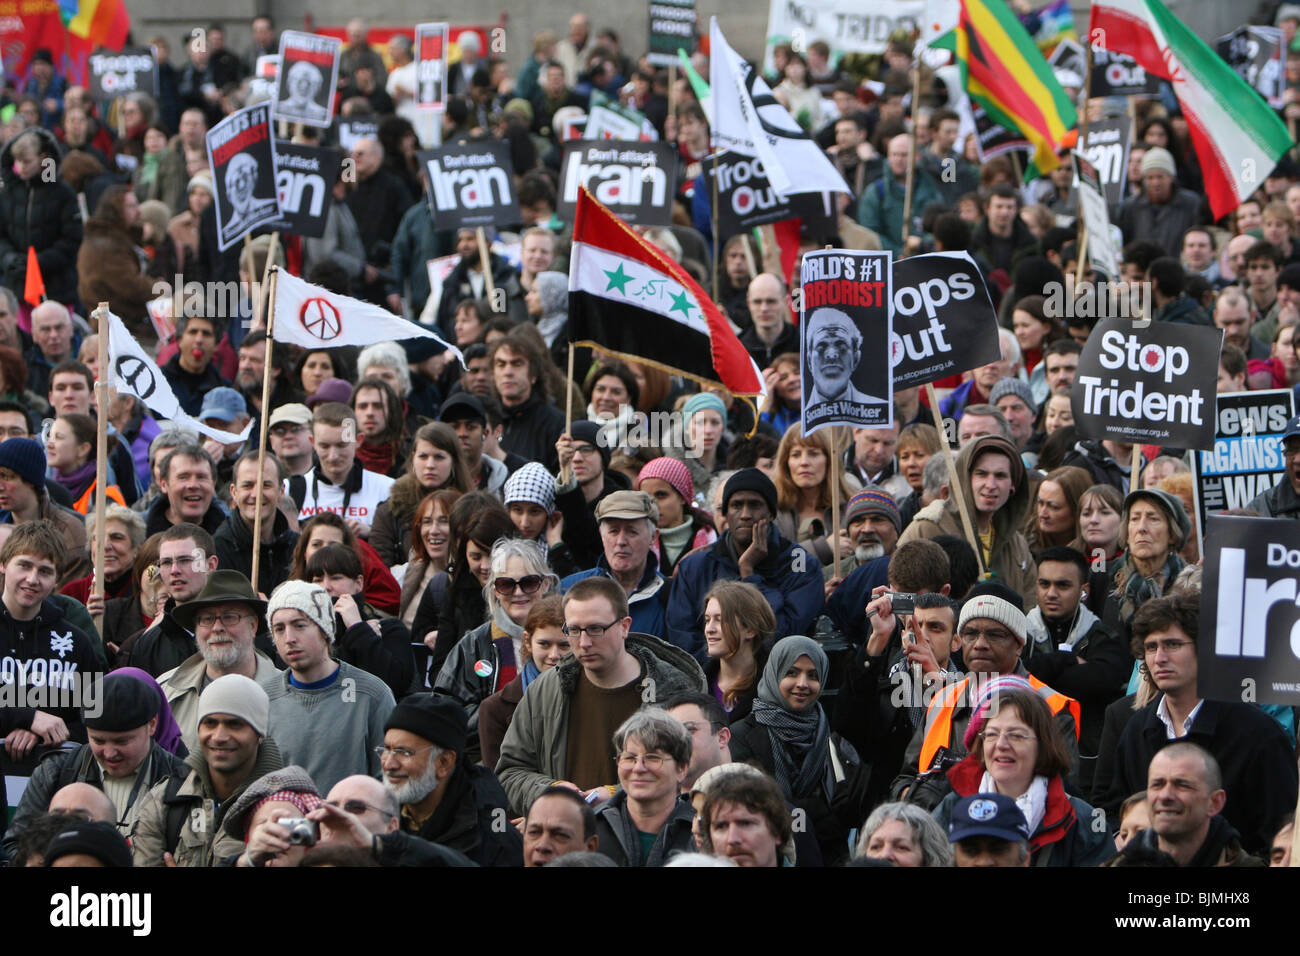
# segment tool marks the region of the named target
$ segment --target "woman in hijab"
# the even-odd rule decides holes
[[[535,323],[544,340],[557,367],[565,369],[567,361],[567,342],[562,333],[567,323],[569,279],[566,273],[551,271],[538,273],[535,279],[533,288],[525,296],[528,313]]]
[[[780,640],[771,648],[751,714],[732,726],[731,750],[734,761],[754,760],[775,778],[787,800],[804,812],[816,836],[826,866],[839,866],[848,861],[847,833],[865,817],[859,757],[848,743],[831,733],[829,721],[819,701],[823,681],[828,673],[828,660],[820,645],[809,637],[794,635]]]
[[[157,726],[152,739],[163,749],[183,759],[188,755],[188,750],[182,739],[181,731],[175,719],[165,694],[155,679],[145,671],[134,667],[123,667],[115,670],[114,674],[128,675],[146,684],[154,690],[160,699],[160,707],[157,717]]]

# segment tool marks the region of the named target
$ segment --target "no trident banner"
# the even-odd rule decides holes
[[[244,233],[282,218],[276,182],[276,155],[270,131],[270,105],[262,103],[232,114],[207,133],[206,141],[217,207],[218,245],[223,252],[240,239]]]
[[[1001,358],[997,317],[980,270],[967,252],[951,252],[909,257],[893,263],[893,315],[889,351],[895,389],[915,387],[989,364]]]
[[[1300,705],[1300,612],[1297,608],[1297,579],[1300,575],[1300,521],[1214,515],[1208,519],[1208,530],[1202,546],[1204,569],[1202,623],[1198,644],[1198,695],[1207,699],[1228,700],[1250,699],[1262,704]]]
[[[889,369],[891,253],[887,252],[858,252],[843,250],[819,250],[804,255],[801,271],[801,310],[802,426],[806,435],[826,426],[887,427],[893,422],[892,382]]]
[[[518,223],[520,217],[513,189],[509,148],[505,143],[480,141],[462,145],[451,145],[417,154],[427,171],[430,186],[429,197],[436,230],[453,229]]]
[[[1140,328],[1126,319],[1104,319],[1094,328],[1081,354],[1077,376],[1071,391],[1073,413],[1077,432],[1082,438],[1140,444],[1157,444],[1194,449],[1212,448],[1215,428],[1214,403],[1222,330],[1152,322]]]

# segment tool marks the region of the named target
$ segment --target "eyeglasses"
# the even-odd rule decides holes
[[[203,561],[203,557],[186,556],[182,557],[160,559],[156,564],[159,569],[164,571],[174,567],[179,568],[183,568],[188,565]]]
[[[1167,653],[1173,653],[1178,651],[1185,647],[1190,646],[1193,642],[1189,640],[1177,639],[1169,639],[1171,640],[1146,642],[1143,646],[1144,655],[1155,654],[1162,650]]]
[[[238,625],[243,619],[256,617],[255,615],[245,612],[226,611],[219,614],[211,613],[204,613],[196,615],[195,624],[197,628],[209,629],[219,620],[225,628],[230,629]]]
[[[1001,732],[995,730],[991,731],[983,731],[978,735],[984,740],[986,747],[995,747],[1000,740],[1004,741],[1014,747],[1018,748],[1037,739],[1034,734],[1017,731]]]
[[[533,574],[517,579],[506,577],[499,577],[494,580],[493,587],[497,594],[504,596],[512,595],[516,589],[521,590],[526,596],[536,593],[545,581],[545,576]]]
[[[419,754],[431,749],[437,745],[431,745],[413,751],[407,748],[390,748],[386,746],[377,746],[372,749],[375,755],[382,759],[391,754],[401,760],[407,760]]]
[[[335,801],[325,801],[329,806],[341,809],[347,813],[359,816],[368,810],[376,812],[386,818],[390,818],[394,816],[391,812],[371,805],[361,800],[348,800],[340,804]]]
[[[602,637],[607,630],[619,623],[617,620],[605,625],[593,625],[585,627],[576,627],[566,624],[561,627],[562,633],[566,636],[572,638],[580,637],[584,632],[593,639],[598,639]]]
[[[1014,635],[1005,630],[983,630],[976,628],[963,628],[959,634],[961,641],[965,644],[973,644],[983,638],[990,644],[1006,643],[1014,639]]]
[[[673,759],[663,754],[653,753],[636,755],[624,752],[618,755],[616,761],[619,768],[627,770],[635,767],[638,761],[642,761],[648,770],[657,771],[661,769],[665,760]]]

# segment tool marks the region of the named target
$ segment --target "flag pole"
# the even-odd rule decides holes
[[[719,205],[718,186],[718,153],[715,147],[712,153],[713,166],[711,210],[711,221],[713,264],[713,279],[712,288],[714,301],[718,302],[720,298],[719,253],[719,230],[718,209]]]
[[[1088,106],[1090,98],[1092,57],[1091,50],[1091,41],[1084,43],[1085,60],[1083,108],[1078,124],[1078,135],[1075,147],[1082,153],[1085,143],[1088,124]],[[1076,213],[1078,218],[1076,240],[1075,296],[1082,281],[1085,268],[1085,257],[1087,237],[1085,220],[1078,206],[1078,198],[1076,194]]]
[[[496,307],[496,300],[495,289],[491,272],[489,252],[484,228],[480,226],[475,229],[478,246],[481,266],[484,276],[485,283],[484,288],[493,312],[506,312],[504,308],[499,311]]]
[[[252,320],[252,329],[262,327],[264,317],[262,313],[263,304],[261,291],[267,288],[272,265],[275,260],[279,245],[279,230],[272,232],[260,284],[252,274],[253,260],[251,254],[248,259],[250,267],[250,280],[253,285],[252,305],[253,309]],[[252,249],[251,244],[245,247]]]
[[[567,375],[566,384],[566,407],[564,435],[569,437],[572,421],[572,411],[574,384],[574,348],[571,340],[568,345]],[[571,473],[571,464],[566,462],[562,469],[561,484],[567,484]]]
[[[257,490],[256,506],[253,531],[253,548],[251,570],[251,582],[254,592],[258,594],[258,583],[261,547],[261,533],[262,517],[261,492],[267,448],[268,428],[274,342],[273,338],[274,308],[278,272],[278,268],[270,270],[268,305],[266,320],[266,351],[263,372],[261,407],[259,420]]]
[[[911,106],[912,114],[912,125],[909,140],[908,166],[905,183],[905,192],[901,236],[901,254],[905,256],[909,237],[914,185],[917,144],[917,133],[921,78],[920,62],[918,57],[915,65]]]
[[[925,386],[934,424],[940,445],[939,453],[943,455],[948,468],[950,493],[955,498],[965,535],[972,546],[976,556],[981,578],[986,572],[984,555],[967,506],[963,489],[943,426],[939,409],[939,401],[932,382],[928,382]]]
[[[104,566],[106,562],[106,475],[108,467],[107,432],[111,401],[108,384],[109,349],[108,302],[100,301],[94,315],[97,321],[99,374],[96,384],[97,412],[97,471],[95,479],[95,503],[96,527],[93,545],[93,562],[92,595],[103,599],[106,589]],[[103,638],[103,612],[94,615],[93,621],[97,631]]]

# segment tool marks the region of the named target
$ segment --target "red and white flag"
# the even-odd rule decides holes
[[[308,349],[325,349],[351,345],[364,346],[388,340],[404,340],[416,338],[431,338],[440,343],[464,365],[461,351],[427,328],[396,315],[377,305],[336,293],[293,276],[283,269],[277,269],[275,284],[274,317],[271,336],[275,341],[296,344]]]

